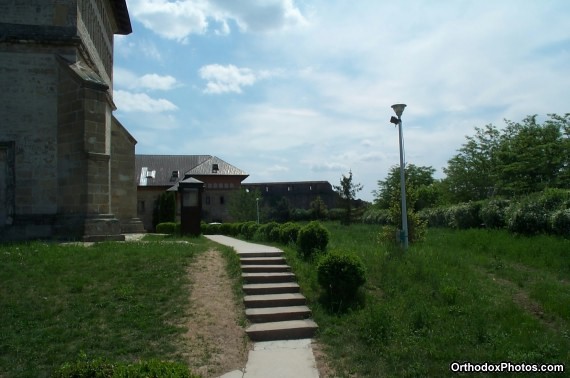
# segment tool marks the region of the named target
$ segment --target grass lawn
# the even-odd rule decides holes
[[[327,222],[326,226],[331,232],[330,249],[349,251],[361,257],[367,268],[367,280],[358,303],[343,311],[331,307],[320,300],[315,264],[299,260],[293,248],[286,248],[286,252],[320,328],[319,336],[339,376],[377,377],[383,376],[450,376],[449,366],[454,361],[462,362],[565,363],[566,375],[570,368],[570,240],[547,236],[516,237],[503,231],[430,229],[426,241],[412,246],[406,253],[377,241],[378,226],[365,225],[342,226]]]
[[[75,361],[83,354],[89,358],[104,357],[114,361],[133,361],[152,358],[180,361],[177,345],[184,330],[182,325],[188,303],[188,280],[186,269],[193,257],[208,248],[210,242],[203,238],[189,239],[189,244],[154,241],[143,243],[103,243],[88,247],[36,242],[0,245],[0,376],[45,377],[64,362]]]

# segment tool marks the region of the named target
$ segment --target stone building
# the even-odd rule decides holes
[[[0,152],[0,240],[7,240],[54,237],[80,240],[123,239],[122,232],[142,230],[142,225],[136,218],[136,187],[134,183],[134,148],[136,141],[111,113],[116,109],[112,98],[113,72],[113,42],[115,34],[130,34],[132,30],[125,0],[0,0]]]
[[[272,207],[274,206],[283,198],[287,199],[291,208],[298,209],[310,209],[310,205],[318,196],[322,199],[328,209],[330,209],[338,207],[339,199],[337,192],[333,190],[332,185],[327,181],[302,181],[300,182],[276,182],[254,183],[244,183],[242,187],[251,190],[259,190],[263,199],[263,204]]]
[[[136,155],[136,170],[138,211],[137,216],[143,221],[145,229],[149,231],[154,230],[153,214],[156,208],[159,196],[170,189],[175,190],[178,182],[186,178],[191,177],[204,183],[204,192],[202,198],[202,220],[209,222],[222,222],[231,221],[228,204],[231,200],[232,194],[241,187],[241,182],[248,177],[248,174],[223,160],[215,156],[207,155]],[[180,207],[179,200],[177,195],[177,214],[179,215]]]

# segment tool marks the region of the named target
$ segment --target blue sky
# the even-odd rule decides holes
[[[385,178],[391,166],[399,164],[398,131],[389,121],[394,103],[407,103],[403,116],[406,162],[435,168],[438,179],[444,176],[442,169],[475,127],[491,123],[502,127],[504,118],[520,122],[527,114],[570,113],[570,2],[566,0],[440,0],[390,1],[366,0],[127,0],[134,33],[115,38],[114,87],[115,114],[137,140],[137,154],[213,154],[251,174],[246,182],[325,180],[338,185],[341,175],[352,169],[354,180],[365,186],[358,197],[370,201],[378,180]]]

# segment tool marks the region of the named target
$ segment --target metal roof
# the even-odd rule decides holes
[[[243,176],[247,178],[248,174],[217,157],[209,155],[141,155],[137,154],[135,157],[135,178],[138,186],[162,186],[171,187],[176,185],[179,181],[191,176],[205,176],[209,175],[228,176]],[[213,166],[217,164],[218,171],[213,173]],[[144,170],[146,175],[142,175]]]
[[[185,172],[185,176],[198,176],[221,175],[248,176],[248,174],[234,166],[215,156],[210,156],[210,158],[198,165]]]

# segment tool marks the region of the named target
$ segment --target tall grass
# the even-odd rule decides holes
[[[320,300],[320,289],[316,283],[315,264],[298,259],[294,249],[286,248],[288,259],[298,277],[304,293],[308,298],[320,331],[319,337],[325,345],[339,376],[445,376],[450,374],[449,367],[453,361],[470,362],[568,363],[570,356],[570,240],[546,236],[517,238],[504,231],[471,230],[459,231],[431,229],[425,242],[412,246],[405,252],[377,241],[378,228],[370,225],[355,225],[348,227],[327,223],[331,234],[330,249],[352,251],[361,257],[367,268],[367,282],[361,294],[364,298],[345,311],[330,308]]]
[[[88,248],[81,246],[64,246],[37,242],[33,243],[0,245],[0,376],[45,377],[66,361],[74,361],[81,355],[124,361],[155,358],[181,361],[176,348],[181,335],[185,330],[182,325],[188,300],[188,280],[186,268],[195,254],[205,250],[209,244],[206,239],[192,239],[191,244],[157,242],[137,243],[101,243]]]

